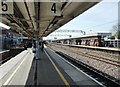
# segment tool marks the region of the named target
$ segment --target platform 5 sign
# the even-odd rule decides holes
[[[13,14],[13,0],[0,0],[0,14]]]

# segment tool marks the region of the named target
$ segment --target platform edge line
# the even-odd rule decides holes
[[[45,50],[44,51],[48,57],[54,67],[58,73],[60,77],[63,81],[66,86],[66,87],[70,87],[69,83],[67,81],[62,74],[53,61]]]

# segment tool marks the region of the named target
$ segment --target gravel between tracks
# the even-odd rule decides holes
[[[118,61],[118,55],[120,54],[117,55],[110,53],[103,52],[90,50],[78,48],[68,47],[70,46],[57,45],[53,44],[55,45],[51,44],[49,44],[48,47],[51,48],[56,51],[60,51],[78,60],[88,65],[93,67],[98,70],[102,71],[102,72],[107,74],[117,79],[120,79],[119,76],[119,71],[120,67],[106,63],[101,61],[90,58],[83,56],[80,55],[75,53],[76,52],[83,52],[87,54],[89,54],[87,53],[94,55],[92,54],[99,56],[104,57],[108,59],[112,59]]]

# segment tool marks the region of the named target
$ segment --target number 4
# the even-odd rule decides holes
[[[53,3],[51,10],[52,11],[55,13],[56,13],[56,3]]]

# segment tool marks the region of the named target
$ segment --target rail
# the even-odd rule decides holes
[[[62,52],[65,54],[69,55],[70,56],[74,59],[82,62],[83,63],[87,64],[87,65],[92,67],[99,71],[100,71],[105,74],[107,75],[105,76],[107,76],[113,79],[113,80],[117,80],[119,79],[118,70],[120,66],[119,55],[119,54],[116,56],[117,55],[112,53],[110,57],[108,54],[111,54],[106,52],[106,54],[104,55],[100,53],[99,52],[98,50],[99,55],[94,53],[96,53],[96,50],[95,51],[94,49],[92,55],[91,52],[93,51],[84,49],[81,50],[81,48],[74,48],[70,46],[66,45],[67,46],[63,45],[65,46],[61,45],[49,44],[47,46],[53,50],[55,51]],[[107,55],[108,55],[109,56],[104,56]],[[102,56],[104,57],[101,57]]]
[[[119,66],[120,68],[120,61],[119,60],[117,61],[118,60],[107,59],[107,58],[94,55],[82,52],[76,52],[76,51],[71,49],[71,50],[68,51],[71,51],[73,53],[84,56],[90,58],[101,61],[107,63],[111,64],[112,65]],[[51,46],[48,47],[51,48],[53,51],[54,49],[53,50]],[[64,50],[67,50],[67,49],[64,48]]]
[[[120,86],[120,83],[118,81],[114,81],[109,78],[105,76],[106,75],[101,72],[97,70],[96,70],[93,68],[75,59],[61,52],[56,52],[57,54],[61,56],[74,65],[84,72],[90,76],[95,79],[102,84],[103,84],[103,87],[115,87]]]

